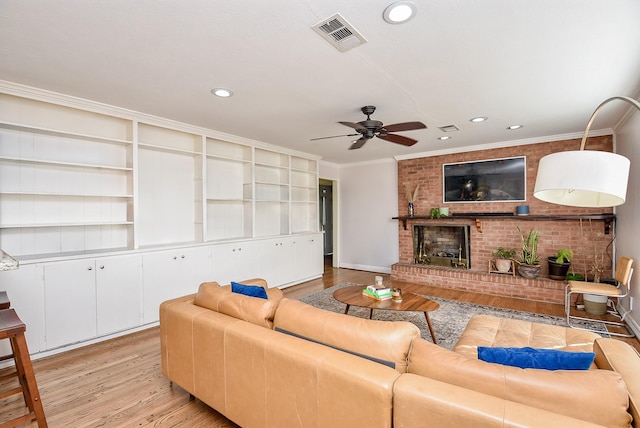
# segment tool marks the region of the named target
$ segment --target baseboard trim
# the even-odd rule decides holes
[[[340,268],[344,268],[358,270],[373,272],[378,273],[391,274],[391,267],[385,267],[365,265],[355,264],[344,263],[340,263]]]
[[[32,361],[80,348],[130,334],[159,326],[159,321],[158,321],[110,334],[71,344],[62,346],[48,350],[37,352],[30,355]],[[4,368],[13,365],[13,360],[9,360],[0,364],[0,368]]]
[[[640,325],[636,321],[636,320],[629,316],[628,313],[633,312],[620,304],[618,304],[617,307],[618,312],[622,314],[627,314],[624,319],[624,321],[628,327],[636,336],[636,337],[640,337]]]

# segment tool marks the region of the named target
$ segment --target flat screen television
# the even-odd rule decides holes
[[[447,164],[443,164],[443,201],[448,203],[457,202],[482,202],[493,201],[514,202],[526,200],[526,156],[517,157]]]

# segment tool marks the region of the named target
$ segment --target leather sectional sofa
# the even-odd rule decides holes
[[[480,361],[469,351],[473,338],[490,320],[476,320],[474,331],[458,343],[467,353],[447,350],[420,338],[420,330],[412,323],[369,320],[326,311],[283,296],[280,290],[267,288],[264,280],[254,279],[242,283],[264,286],[269,296],[267,300],[230,292],[232,287],[209,283],[202,284],[197,294],[166,301],[160,307],[161,353],[163,375],[242,427],[349,427],[533,427],[631,427],[639,417],[635,400],[639,397],[640,359],[634,349],[621,341],[600,338],[580,348],[592,348],[597,355],[592,369],[587,371],[523,369]],[[522,346],[522,335],[507,333],[516,342],[510,346]],[[486,334],[495,337],[495,329],[488,325]],[[555,336],[561,327],[552,327],[550,336]]]

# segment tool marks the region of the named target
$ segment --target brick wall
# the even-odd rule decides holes
[[[610,213],[612,209],[575,208],[546,203],[533,197],[537,168],[540,158],[554,152],[579,149],[580,139],[560,141],[413,159],[398,161],[398,214],[407,215],[407,203],[405,197],[405,185],[412,189],[419,183],[420,189],[415,205],[415,216],[428,215],[431,208],[448,207],[450,213],[515,212],[517,205],[529,205],[531,215],[576,215]],[[574,250],[573,269],[583,274],[591,269],[595,256],[604,256],[605,276],[611,276],[613,234],[604,234],[604,220],[549,220],[541,221],[527,220],[520,217],[516,219],[494,218],[483,218],[478,229],[475,220],[448,218],[447,223],[471,224],[471,249],[472,271],[487,273],[492,251],[500,247],[520,249],[520,234],[517,227],[526,233],[532,228],[540,229],[539,252],[541,259],[541,276],[548,276],[546,257],[554,254],[560,247]],[[527,179],[526,202],[499,202],[443,203],[442,164],[521,156],[526,156]],[[412,221],[408,222],[406,231],[399,220],[398,228],[400,263],[413,263],[412,235]],[[612,136],[590,137],[586,149],[612,151]],[[438,220],[419,220],[420,224],[438,224]],[[494,274],[489,278],[495,278],[500,275]]]

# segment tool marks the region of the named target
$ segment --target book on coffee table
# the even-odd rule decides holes
[[[391,289],[387,287],[379,288],[372,286],[368,286],[362,290],[362,294],[367,297],[372,298],[376,300],[386,300],[392,298],[392,294]]]

